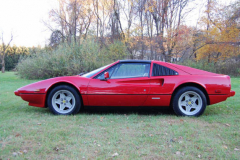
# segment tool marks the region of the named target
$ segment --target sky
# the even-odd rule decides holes
[[[39,45],[44,46],[50,36],[51,32],[47,28],[42,21],[48,19],[48,13],[52,8],[56,8],[57,4],[57,0],[0,0],[0,37],[2,37],[2,32],[5,41],[8,41],[12,32],[13,38],[12,44],[19,46],[25,46],[30,47]]]
[[[56,8],[58,4],[56,0],[0,0],[0,37],[2,37],[2,32],[5,42],[8,41],[12,32],[13,36],[12,46],[14,44],[18,46],[23,46],[30,47],[39,45],[43,47],[44,45],[48,43],[48,40],[51,34],[50,30],[45,26],[43,22],[48,20],[48,14],[51,9]],[[191,15],[187,17],[186,24],[188,25],[195,26],[199,18],[199,15],[204,7],[203,0],[195,0],[196,9],[194,11]],[[219,0],[224,4],[228,3],[234,0]]]

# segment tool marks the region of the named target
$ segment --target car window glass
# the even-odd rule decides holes
[[[113,72],[116,67],[116,65],[112,67],[103,72],[94,78],[97,79],[104,79],[104,74],[105,72],[109,72],[109,74],[110,78]]]
[[[82,77],[86,77],[89,78],[95,74],[101,71],[102,70],[103,70],[112,64],[108,64],[110,65],[107,65],[92,71],[83,75],[82,76]]]
[[[117,67],[111,77],[111,79],[124,78],[141,77],[147,77],[149,76],[150,64],[148,63],[124,63],[120,64],[118,68]]]
[[[171,69],[164,66],[162,66],[158,64],[155,64],[154,62],[153,67],[152,76],[167,76],[178,75],[178,72],[175,71]]]

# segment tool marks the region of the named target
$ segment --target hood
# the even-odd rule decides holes
[[[83,77],[76,75],[78,76],[69,76],[57,77],[44,80],[40,81],[30,84],[29,84],[18,89],[16,93],[15,91],[15,94],[26,93],[46,93],[47,90],[52,86],[57,83],[67,83],[71,84],[77,88],[80,88],[82,86],[86,86],[88,83],[90,79],[88,78]]]

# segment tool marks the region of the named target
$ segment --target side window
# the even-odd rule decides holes
[[[104,74],[105,72],[109,72],[109,74],[110,78],[114,70],[117,66],[115,66],[117,65],[113,66],[110,68],[106,70],[100,74],[95,77],[95,79],[104,79]]]
[[[111,77],[111,79],[124,78],[142,77],[148,77],[149,75],[150,68],[150,64],[148,63],[121,63],[123,64],[119,64],[119,65],[115,70]]]
[[[152,76],[165,76],[178,75],[178,72],[175,71],[171,69],[164,66],[159,65],[154,63],[153,66]]]

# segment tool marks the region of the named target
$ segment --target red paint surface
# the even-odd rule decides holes
[[[230,77],[226,75],[221,75],[196,69],[184,66],[168,63],[157,61],[151,61],[150,73],[150,77],[114,79],[109,79],[105,81],[98,79],[93,78],[100,73],[97,73],[90,78],[78,76],[58,77],[37,82],[23,87],[14,92],[16,96],[20,96],[24,100],[29,102],[29,105],[40,107],[45,107],[48,92],[56,85],[63,84],[71,85],[76,88],[80,94],[84,105],[87,106],[169,106],[170,104],[171,98],[174,91],[183,85],[196,85],[201,86],[201,89],[205,91],[210,100],[210,104],[214,104],[225,100],[229,97],[235,95],[235,91],[231,91]],[[153,63],[156,63],[174,70],[178,72],[178,75],[170,76],[152,76],[152,71]],[[120,62],[118,61],[108,67],[108,68]],[[104,73],[104,70],[100,71]]]
[[[30,103],[28,104],[31,106],[41,107],[45,107],[45,101],[46,95],[44,94],[20,94],[21,98],[26,101]]]

